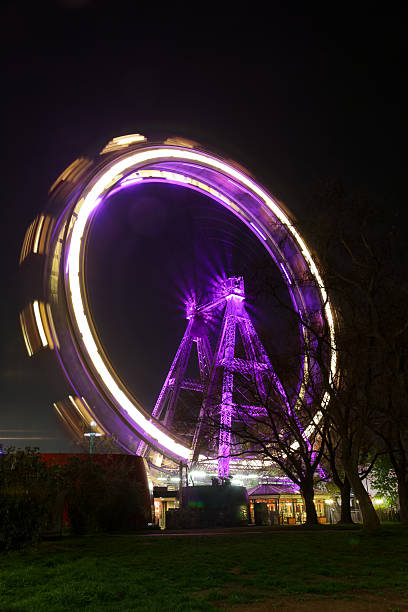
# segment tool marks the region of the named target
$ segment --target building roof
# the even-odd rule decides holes
[[[287,494],[292,495],[300,495],[299,491],[294,484],[290,485],[285,483],[275,483],[273,484],[261,484],[248,491],[248,496],[262,496],[283,495]]]

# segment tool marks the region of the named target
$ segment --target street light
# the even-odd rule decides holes
[[[104,434],[97,432],[93,431],[93,429],[97,424],[93,419],[90,423],[90,425],[91,431],[89,432],[84,433],[84,437],[89,437],[89,454],[93,454],[94,441],[95,437],[100,437]]]

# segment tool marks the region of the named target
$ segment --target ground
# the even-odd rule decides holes
[[[249,528],[218,533],[199,533],[184,535],[131,535],[91,536],[80,539],[67,537],[57,540],[44,542],[35,549],[3,554],[0,566],[0,611],[123,611],[175,612],[202,611],[266,612],[274,610],[307,612],[312,610],[396,612],[408,609],[408,528],[397,525],[383,527],[380,533],[368,535],[361,530],[352,531],[324,528],[308,532],[292,528],[282,530]]]

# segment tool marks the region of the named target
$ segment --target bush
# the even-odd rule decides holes
[[[82,457],[73,457],[65,464],[61,466],[54,465],[47,467],[37,449],[26,448],[25,451],[10,449],[0,457],[0,549],[14,549],[37,543],[45,533],[60,532],[64,510],[72,533],[78,535],[100,532],[130,531],[146,523],[143,513],[143,488],[133,477],[128,465],[116,462],[106,466],[93,460],[92,456]]]
[[[140,514],[142,502],[142,488],[140,484],[129,477],[129,474],[124,465],[117,468],[106,468],[104,477],[105,492],[103,497],[100,501],[97,514],[97,519],[100,530],[109,532],[126,531],[130,531],[136,527],[140,521]]]
[[[5,550],[12,549],[16,549],[37,543],[40,539],[43,531],[44,518],[43,507],[34,499],[30,499],[29,495],[0,495],[0,548]]]
[[[37,449],[28,448],[24,451],[11,448],[5,453],[0,456],[0,549],[15,549],[37,543],[49,524],[55,495],[55,472],[46,468]]]
[[[73,457],[61,468],[66,498],[66,508],[70,527],[73,534],[78,535],[97,531],[96,510],[99,501],[104,494],[103,477],[103,468],[99,465],[92,462],[89,457],[84,460],[77,457]]]
[[[130,531],[138,525],[141,506],[141,485],[132,479],[126,466],[114,465],[106,467],[96,462],[90,456],[84,459],[72,458],[63,468],[64,478],[66,486],[67,513],[72,534],[81,535],[86,533],[105,532]]]

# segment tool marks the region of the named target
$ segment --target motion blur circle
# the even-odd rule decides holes
[[[136,453],[140,439],[174,461],[188,463],[191,458],[191,450],[182,439],[151,417],[150,411],[133,397],[120,379],[104,350],[95,328],[88,302],[85,273],[86,245],[92,221],[97,210],[113,192],[139,183],[160,182],[175,184],[204,193],[236,215],[264,246],[277,266],[287,287],[294,307],[304,320],[322,312],[331,337],[328,366],[334,375],[336,369],[333,316],[331,306],[316,263],[285,208],[275,199],[242,167],[190,141],[174,138],[161,142],[149,141],[139,134],[114,138],[95,159],[81,158],[72,163],[51,188],[49,202],[42,218],[53,218],[42,260],[42,293],[34,296],[33,311],[36,320],[35,302],[39,313],[38,326],[41,322],[40,307],[42,303],[50,326],[45,337],[51,336],[47,346],[54,349],[57,360],[75,397],[81,398],[98,425],[129,453]],[[37,252],[42,239],[38,226],[33,241],[38,237]],[[329,399],[327,393],[322,398],[323,407]]]

